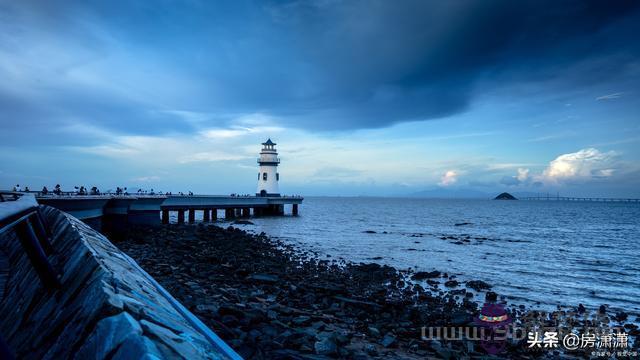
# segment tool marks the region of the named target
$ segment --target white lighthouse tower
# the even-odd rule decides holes
[[[279,174],[277,171],[277,167],[280,161],[274,144],[269,138],[266,142],[262,143],[263,147],[260,153],[260,156],[257,161],[259,165],[258,184],[256,196],[280,196],[278,183],[279,181]]]

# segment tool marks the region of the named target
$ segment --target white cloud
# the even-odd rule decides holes
[[[231,138],[240,136],[245,134],[249,132],[244,129],[211,129],[202,132],[202,135],[207,138],[213,139],[226,138]]]
[[[180,158],[179,161],[181,163],[204,162],[227,161],[242,160],[253,157],[246,155],[233,154],[222,152],[200,152],[192,154],[186,155]]]
[[[524,168],[518,168],[517,173],[516,179],[522,182],[526,181],[529,177],[529,171],[531,170]]]
[[[452,185],[456,183],[459,173],[453,170],[449,170],[445,172],[441,178],[441,180],[439,183],[440,186],[444,186],[444,187]]]
[[[544,171],[542,175],[543,180],[554,182],[570,180],[588,180],[594,178],[610,177],[614,174],[616,165],[617,155],[614,151],[602,152],[594,148],[586,148],[573,153],[563,154],[554,159]]]
[[[608,100],[620,98],[624,93],[622,92],[617,92],[619,93],[614,93],[601,96],[597,97],[596,100],[600,101],[604,100]]]
[[[223,139],[234,138],[250,134],[257,135],[271,136],[272,134],[279,133],[285,130],[284,128],[275,126],[256,126],[254,127],[240,127],[220,128],[208,129],[201,132],[201,135],[209,139]]]
[[[144,182],[142,183],[156,182],[160,180],[160,177],[158,176],[153,175],[151,176],[146,176],[138,177],[131,179],[134,182]]]
[[[496,164],[491,164],[487,165],[487,170],[491,171],[508,169],[519,168],[527,166],[541,166],[541,164],[531,163],[494,163]]]

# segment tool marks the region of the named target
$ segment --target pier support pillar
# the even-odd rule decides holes
[[[203,212],[203,222],[209,222],[210,220],[210,209],[204,209]]]
[[[169,224],[169,210],[163,209],[161,213],[162,220],[162,224]]]
[[[254,207],[253,210],[253,216],[255,217],[259,217],[260,215],[260,211],[261,209],[257,207]]]
[[[227,209],[225,209],[225,219],[231,219],[235,217],[235,209],[231,208]]]
[[[299,211],[298,210],[298,204],[293,204],[292,207],[292,215],[294,216],[298,216]]]
[[[242,216],[245,217],[250,217],[250,208],[243,208],[242,211]]]
[[[185,216],[184,211],[186,210],[178,210],[177,213],[177,220],[178,224],[184,224],[185,220]]]
[[[188,222],[191,224],[195,222],[195,209],[189,209]]]
[[[217,209],[215,208],[213,209],[211,209],[211,221],[215,222],[217,219]]]

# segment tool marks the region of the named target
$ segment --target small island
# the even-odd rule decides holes
[[[517,200],[517,198],[510,194],[506,192],[503,192],[494,198],[494,200]]]

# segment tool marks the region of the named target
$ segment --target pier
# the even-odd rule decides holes
[[[197,213],[201,213],[202,222],[214,222],[220,218],[227,220],[241,218],[267,216],[283,216],[287,213],[293,216],[298,216],[303,197],[295,196],[276,196],[272,197],[250,196],[196,195],[41,195],[34,196],[38,203],[62,210],[83,221],[98,231],[107,230],[117,230],[125,229],[127,225],[152,225],[169,224],[172,214],[176,214],[176,223],[195,223]],[[5,192],[5,197],[13,195]],[[290,210],[285,213],[285,206]]]

